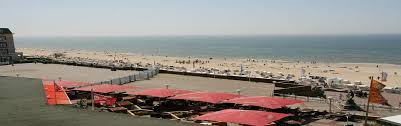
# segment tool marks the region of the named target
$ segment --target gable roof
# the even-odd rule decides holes
[[[12,34],[12,32],[7,28],[0,28],[0,34]]]

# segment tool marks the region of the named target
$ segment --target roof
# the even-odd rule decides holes
[[[209,121],[226,122],[240,124],[245,125],[264,126],[270,124],[271,124],[275,121],[280,120],[285,117],[290,116],[289,114],[285,114],[279,113],[260,111],[252,110],[244,110],[230,109],[226,109],[220,111],[208,113],[204,115],[193,118],[195,120],[204,120]]]
[[[28,126],[32,125],[53,126],[115,126],[124,125],[131,126],[135,125],[142,126],[202,126],[200,124],[178,121],[165,120],[154,118],[133,118],[124,114],[107,113],[89,112],[68,106],[64,106],[50,107],[45,105],[46,99],[44,96],[41,79],[17,77],[0,77],[0,82],[1,86],[0,91],[1,92],[0,101],[1,105],[0,110],[0,125],[5,126]]]
[[[12,34],[12,32],[7,28],[0,28],[0,34]]]
[[[386,117],[379,119],[381,121],[395,125],[401,125],[401,115],[398,115],[394,116]]]

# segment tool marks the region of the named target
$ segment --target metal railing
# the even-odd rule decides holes
[[[159,73],[159,69],[157,68],[152,68],[147,70],[141,71],[139,71],[139,72],[135,74],[122,77],[112,79],[98,82],[94,83],[95,84],[116,84],[120,85],[129,83],[142,80],[148,80],[153,77]]]

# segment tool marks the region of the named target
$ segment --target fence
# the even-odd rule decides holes
[[[150,69],[142,71],[139,71],[138,73],[131,75],[126,76],[103,81],[94,83],[95,84],[118,84],[120,85],[129,83],[142,80],[148,80],[153,77],[159,73],[159,69],[157,68],[155,69]]]

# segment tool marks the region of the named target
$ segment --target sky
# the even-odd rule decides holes
[[[0,0],[0,12],[2,12],[2,17],[0,20],[0,27],[5,27],[9,28],[14,32],[16,36],[118,36],[179,35],[315,35],[372,34],[401,34],[401,0]]]

